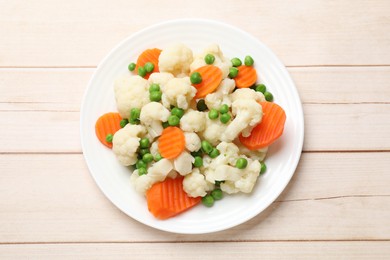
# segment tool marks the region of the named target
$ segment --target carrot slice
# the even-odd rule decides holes
[[[101,143],[110,148],[112,148],[112,143],[108,143],[106,140],[106,135],[110,134],[114,135],[120,128],[121,130],[120,122],[122,119],[119,114],[120,113],[111,112],[110,113],[102,114],[104,115],[100,116],[96,122],[95,127],[95,132],[97,137]]]
[[[138,68],[145,65],[145,63],[149,62],[153,63],[154,67],[153,71],[149,73],[146,74],[145,79],[148,79],[151,73],[158,72],[159,72],[159,68],[158,65],[159,61],[159,57],[161,53],[161,50],[157,48],[152,48],[154,49],[148,49],[142,52],[139,56],[137,60],[136,67],[136,72],[138,72]]]
[[[270,102],[260,102],[263,110],[263,116],[261,121],[252,131],[250,136],[244,138],[241,134],[239,137],[240,142],[250,150],[256,150],[270,145],[283,134],[284,126],[286,120],[286,116],[285,112],[282,107],[274,103]]]
[[[156,218],[161,219],[167,219],[185,211],[192,207],[196,205],[201,201],[201,197],[192,198],[187,195],[183,188],[183,177],[181,176],[174,179],[168,178],[161,182],[155,184],[148,190],[146,194],[148,209]]]
[[[237,88],[248,88],[257,82],[257,74],[255,68],[252,66],[250,66],[242,65],[237,67],[238,71],[238,75],[234,78]]]
[[[193,85],[197,90],[197,92],[194,98],[196,99],[205,97],[208,94],[213,92],[219,85],[222,80],[222,70],[217,67],[213,65],[207,65],[199,68],[194,71],[195,72],[199,72],[202,78],[202,82],[198,84],[193,84]]]
[[[159,139],[159,143],[158,146],[160,154],[165,158],[169,159],[173,159],[180,155],[184,149],[185,147],[185,137],[183,132],[180,128],[176,127],[168,127],[163,130],[163,131]]]

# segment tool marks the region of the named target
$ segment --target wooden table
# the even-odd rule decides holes
[[[175,0],[126,1],[43,1],[0,0],[0,227],[0,259],[203,259],[338,258],[389,259],[390,253],[390,1],[329,1],[313,0],[291,1],[218,1],[200,0],[187,4]],[[286,65],[295,82],[302,100],[305,116],[305,139],[303,152],[297,171],[285,191],[268,209],[248,222],[226,231],[204,235],[178,235],[155,230],[133,220],[117,209],[102,193],[93,180],[86,166],[81,149],[79,131],[79,112],[82,97],[88,82],[98,63],[114,45],[129,35],[147,26],[169,19],[195,17],[219,20],[244,29],[268,45]]]

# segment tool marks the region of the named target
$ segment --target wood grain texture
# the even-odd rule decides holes
[[[34,259],[103,259],[157,259],[161,260],[202,259],[273,259],[363,259],[386,259],[390,252],[390,242],[384,241],[382,242],[267,242],[255,243],[251,242],[229,243],[224,242],[216,243],[156,243],[150,244],[146,243],[94,244],[44,244],[0,245],[0,257],[5,260]]]
[[[77,154],[65,155],[60,154],[10,155],[0,155],[0,166],[2,170],[0,186],[0,243],[51,242],[104,242],[188,241],[295,240],[331,240],[390,239],[390,196],[388,185],[390,178],[388,174],[390,153],[344,153],[338,154],[304,153],[298,169],[288,187],[276,201],[262,213],[250,221],[226,231],[203,235],[178,235],[155,230],[137,222],[118,210],[101,192],[88,172],[82,155]]]
[[[241,28],[263,41],[279,56],[286,65],[302,66],[311,65],[390,65],[390,18],[388,14],[390,2],[385,0],[351,2],[347,0],[337,1],[307,0],[298,2],[291,5],[282,0],[272,1],[259,1],[255,0],[243,1],[213,1],[201,0],[197,2],[197,9],[194,13],[193,4],[172,0],[164,1],[150,0],[146,9],[144,2],[119,0],[113,1],[97,1],[91,6],[90,1],[63,1],[41,0],[32,2],[18,1],[1,1],[0,16],[0,35],[7,35],[0,42],[0,66],[45,67],[56,66],[94,66],[119,42],[133,33],[153,24],[175,18],[203,18],[219,20]]]

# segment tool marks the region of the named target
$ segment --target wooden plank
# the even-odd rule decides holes
[[[0,110],[14,111],[19,110],[41,110],[64,111],[78,111],[89,79],[94,71],[94,69],[0,69],[0,89],[2,94],[0,97]],[[296,84],[303,103],[388,103],[390,99],[390,90],[389,86],[390,78],[390,67],[307,67],[303,68],[288,68]]]
[[[0,245],[0,257],[3,259],[10,259],[14,260],[23,259],[111,259],[182,259],[331,259],[387,259],[390,252],[390,242],[386,241],[380,242],[368,242],[364,241],[354,242],[267,242],[255,243],[251,242],[229,243],[224,242],[212,243],[158,243],[148,244],[144,243],[96,244],[36,244]]]
[[[46,154],[26,155],[19,154],[0,155],[1,178],[0,187],[0,243],[59,242],[100,242],[191,241],[294,240],[331,240],[390,239],[390,195],[388,191],[389,175],[389,153],[349,153],[336,155],[332,153],[304,153],[297,171],[284,193],[268,208],[262,213],[248,222],[226,231],[204,235],[178,235],[155,230],[137,222],[118,210],[102,193],[92,179],[86,167],[82,155],[76,154],[60,155]]]
[[[208,6],[201,12],[197,12],[196,17],[223,21],[246,30],[272,48],[279,57],[288,65],[340,65],[389,64],[390,56],[390,20],[388,13],[390,2],[385,0],[361,1],[357,4],[351,4],[349,0],[337,1],[305,0],[294,4],[294,8],[282,1],[240,1],[228,0],[223,3],[213,1],[201,0],[196,3],[200,6]],[[174,18],[188,18],[192,8],[185,3],[179,3],[173,0],[164,1],[150,0],[146,9],[142,1],[112,1],[109,6],[103,1],[95,1],[92,10],[89,1],[55,1],[43,0],[26,3],[24,0],[3,1],[0,11],[0,35],[7,35],[0,42],[0,66],[44,67],[51,66],[95,66],[116,44],[129,35],[152,24]]]
[[[305,124],[305,136],[304,151],[358,150],[390,150],[390,141],[388,134],[390,130],[390,122],[389,118],[390,110],[390,104],[305,104],[304,108]],[[0,152],[6,153],[25,152],[81,152],[79,125],[79,112],[27,111],[0,111],[0,125],[2,129]]]

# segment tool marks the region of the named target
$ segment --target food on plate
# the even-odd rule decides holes
[[[103,144],[112,149],[118,160],[123,166],[132,166],[134,170],[131,175],[130,182],[136,191],[145,196],[149,211],[158,219],[166,219],[177,215],[201,203],[210,208],[226,194],[243,193],[252,193],[260,176],[266,171],[266,165],[264,161],[268,147],[282,135],[286,118],[283,108],[272,102],[274,97],[264,84],[258,82],[254,59],[248,55],[242,61],[237,57],[230,59],[224,56],[219,46],[214,43],[195,56],[192,50],[184,44],[175,44],[162,49],[154,48],[143,51],[138,57],[136,63],[132,62],[128,65],[129,74],[118,78],[114,84],[114,92],[118,112],[111,112],[103,115],[96,122],[96,135]]]

